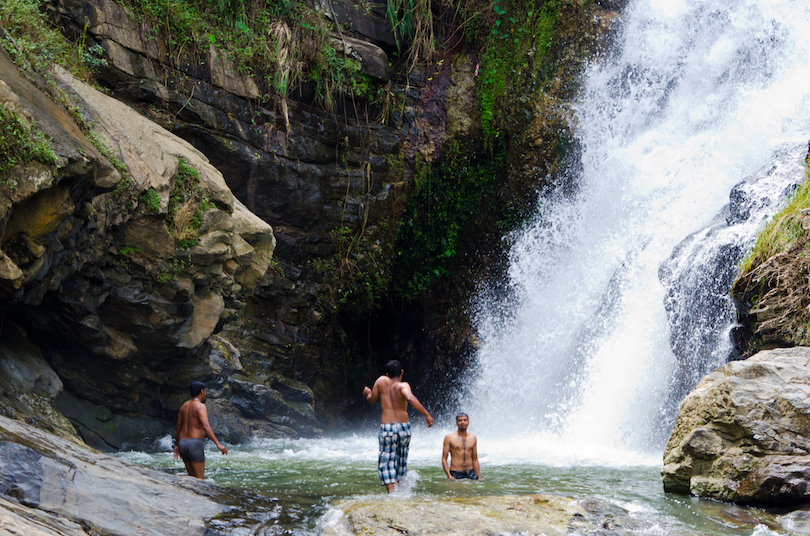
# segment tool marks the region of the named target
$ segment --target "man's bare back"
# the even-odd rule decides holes
[[[433,423],[432,417],[413,394],[408,383],[402,381],[403,370],[399,361],[393,360],[386,364],[386,374],[379,377],[375,382],[373,388],[364,387],[363,396],[372,404],[379,400],[381,405],[380,454],[378,461],[378,468],[382,484],[386,486],[389,493],[394,490],[395,482],[399,482],[407,470],[407,457],[411,434],[407,408],[409,404],[425,416],[428,426],[431,427]]]
[[[197,399],[193,398],[185,402],[181,407],[179,411],[178,420],[177,439],[197,438],[201,439],[205,437],[205,431],[202,422],[202,417],[207,421],[207,409],[205,405]]]
[[[189,475],[200,479],[204,478],[205,464],[202,443],[206,435],[211,439],[224,456],[228,450],[218,441],[208,420],[207,409],[204,403],[206,396],[206,390],[200,385],[195,388],[195,381],[192,385],[192,398],[184,403],[179,411],[176,429],[173,457],[177,460],[181,455]]]
[[[373,389],[365,388],[364,394],[369,402],[374,403],[379,399],[381,407],[381,424],[394,423],[398,422],[402,423],[409,422],[407,408],[409,403],[416,409],[425,415],[429,427],[432,426],[432,418],[412,393],[410,386],[407,382],[403,382],[396,378],[390,378],[386,376],[380,376],[375,382]]]

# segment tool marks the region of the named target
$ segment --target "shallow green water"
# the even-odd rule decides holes
[[[653,458],[639,457],[632,466],[596,464],[572,452],[569,460],[541,448],[542,442],[510,440],[495,442],[481,441],[480,459],[484,481],[446,481],[440,463],[442,433],[436,431],[416,430],[411,449],[408,480],[399,497],[421,496],[450,497],[486,495],[555,494],[586,499],[595,504],[611,534],[672,535],[757,535],[788,534],[778,525],[777,516],[758,509],[744,508],[691,498],[664,494],[659,473],[660,463]],[[251,445],[229,446],[229,456],[222,456],[207,442],[207,479],[221,485],[257,493],[275,499],[274,507],[252,519],[262,519],[268,534],[317,535],[325,522],[323,516],[340,500],[373,496],[386,497],[376,473],[377,439],[371,432],[319,439],[257,441]],[[186,474],[182,464],[173,460],[169,451],[156,453],[128,452],[117,456],[132,462],[179,474]],[[530,447],[533,443],[539,446],[534,452]]]

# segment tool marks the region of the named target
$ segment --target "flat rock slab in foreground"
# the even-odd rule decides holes
[[[389,498],[361,500],[354,499],[341,502],[324,519],[322,536],[345,536],[349,535],[380,536],[409,534],[430,535],[486,536],[496,534],[543,534],[547,536],[565,535],[577,529],[595,526],[592,517],[576,499],[549,495],[528,495],[524,496],[506,496],[439,499],[435,498],[417,498],[407,499]]]
[[[784,505],[810,502],[810,348],[791,348],[762,351],[746,360],[728,363],[702,379],[694,391],[685,398],[680,409],[677,421],[664,453],[663,482],[665,491],[682,493],[747,504]]]
[[[145,468],[134,466],[45,432],[24,423],[0,417],[0,534],[81,536],[87,535],[121,536],[214,535],[220,532],[206,528],[206,521],[230,509],[219,503],[219,497],[231,491],[218,486],[186,477],[180,477]]]

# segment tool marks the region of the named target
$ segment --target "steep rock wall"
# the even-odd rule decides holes
[[[0,56],[4,77],[2,102],[47,134],[58,157],[53,165],[34,162],[9,170],[2,181],[6,205],[2,251],[7,270],[3,273],[4,313],[3,364],[12,377],[3,384],[4,414],[36,423],[60,435],[79,435],[92,446],[106,450],[149,442],[171,431],[176,409],[186,397],[187,385],[195,378],[210,382],[217,409],[215,416],[239,413],[239,402],[272,398],[273,406],[243,417],[240,430],[223,426],[226,439],[238,441],[250,436],[252,428],[270,436],[321,433],[310,400],[301,397],[309,389],[297,383],[281,392],[258,382],[243,370],[232,352],[213,351],[208,339],[245,306],[245,296],[266,273],[276,244],[271,228],[236,200],[220,174],[199,151],[125,105],[85,85],[57,66],[50,75],[50,91],[75,114],[72,118],[45,93],[20,76],[4,51]],[[194,236],[184,247],[177,238],[185,207]],[[246,394],[236,398],[227,387],[233,374]],[[181,206],[176,200],[189,197]]]

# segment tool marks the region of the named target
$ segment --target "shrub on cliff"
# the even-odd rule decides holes
[[[86,80],[89,70],[79,49],[70,44],[39,10],[39,6],[45,3],[41,0],[3,0],[0,4],[0,43],[10,54],[18,66],[23,69],[30,68],[39,70],[53,63],[59,64],[81,78]]]
[[[51,148],[48,138],[34,126],[19,118],[13,111],[0,108],[0,177],[17,165],[26,164],[34,160],[49,164],[56,164],[56,156]]]
[[[807,290],[807,275],[810,271],[810,237],[805,229],[810,222],[807,211],[810,207],[810,157],[808,157],[806,179],[797,189],[785,206],[762,230],[752,250],[741,262],[739,275],[732,287],[732,292],[738,311],[739,318],[745,329],[749,355],[763,348],[810,344],[810,294]]]

